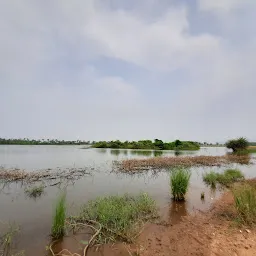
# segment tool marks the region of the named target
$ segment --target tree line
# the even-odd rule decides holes
[[[38,140],[25,138],[21,139],[10,139],[0,138],[0,146],[1,144],[4,145],[87,145],[92,143],[90,141],[74,140],[73,141],[69,140],[65,140],[49,139],[44,139]]]

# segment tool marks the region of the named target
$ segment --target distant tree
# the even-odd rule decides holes
[[[246,138],[241,137],[237,139],[230,140],[226,143],[226,147],[233,150],[233,152],[236,152],[241,150],[245,150],[249,145],[249,143]]]
[[[183,144],[182,143],[180,140],[177,140],[173,143],[175,143],[175,147],[177,147]]]

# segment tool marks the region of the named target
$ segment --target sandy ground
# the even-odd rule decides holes
[[[168,224],[164,225],[148,224],[139,238],[137,242],[138,251],[137,255],[144,256],[180,256],[191,255],[214,256],[247,256],[256,255],[256,230],[244,227],[240,227],[234,222],[235,214],[233,203],[233,198],[230,192],[227,192],[215,203],[210,211],[206,213],[198,213],[193,216],[185,217],[180,223],[173,225]]]

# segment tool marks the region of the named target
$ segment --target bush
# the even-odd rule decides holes
[[[179,201],[184,200],[188,189],[189,181],[191,176],[191,172],[189,170],[183,169],[178,169],[171,171],[170,179],[171,191],[174,200]]]
[[[52,230],[52,236],[54,239],[58,239],[64,236],[65,232],[65,228],[66,210],[66,194],[64,193],[62,194],[61,194],[57,202],[53,219]]]
[[[248,224],[251,225],[256,223],[256,189],[253,187],[249,185],[243,185],[233,190],[233,193],[235,202],[235,206],[238,212],[239,216],[239,220],[243,222],[244,224]]]
[[[241,137],[241,138],[230,140],[226,143],[226,147],[233,150],[233,152],[237,152],[242,150],[246,150],[249,145],[249,143],[246,138]]]

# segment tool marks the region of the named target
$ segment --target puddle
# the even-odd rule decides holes
[[[221,193],[217,190],[213,191],[202,183],[202,177],[203,173],[210,170],[221,171],[226,168],[191,168],[192,174],[188,194],[184,203],[175,203],[171,201],[169,181],[170,177],[168,172],[137,174],[131,175],[112,172],[112,161],[131,158],[138,158],[158,156],[175,156],[175,152],[171,151],[166,151],[159,153],[158,151],[130,150],[92,149],[82,149],[77,146],[0,146],[0,164],[6,168],[17,168],[32,172],[32,171],[46,169],[89,168],[93,168],[91,175],[86,176],[67,185],[67,189],[68,214],[74,214],[78,212],[81,205],[100,196],[104,196],[128,193],[135,195],[141,192],[145,192],[155,199],[160,210],[161,218],[174,224],[178,223],[182,217],[199,210],[202,211],[209,209],[214,199],[219,197]],[[27,197],[24,191],[27,185],[20,182],[6,185],[0,183],[0,221],[6,223],[15,223],[19,225],[21,230],[15,245],[18,251],[25,250],[26,256],[43,255],[47,255],[46,246],[49,245],[53,208],[60,191],[59,186],[47,186],[43,195],[39,198],[35,199]],[[121,244],[119,245],[107,245],[90,249],[87,255],[130,255],[125,246]],[[54,247],[56,251],[67,248],[69,248],[72,253],[76,252],[81,254],[81,241],[88,239],[84,234],[80,234],[76,239],[68,237]],[[225,148],[203,148],[199,151],[193,152],[182,152],[182,155],[222,155],[227,152]],[[235,164],[230,167],[239,168],[244,172],[247,177],[255,177],[255,165],[245,166]],[[201,201],[201,192],[205,192],[205,198]],[[3,232],[0,224],[0,234]]]

